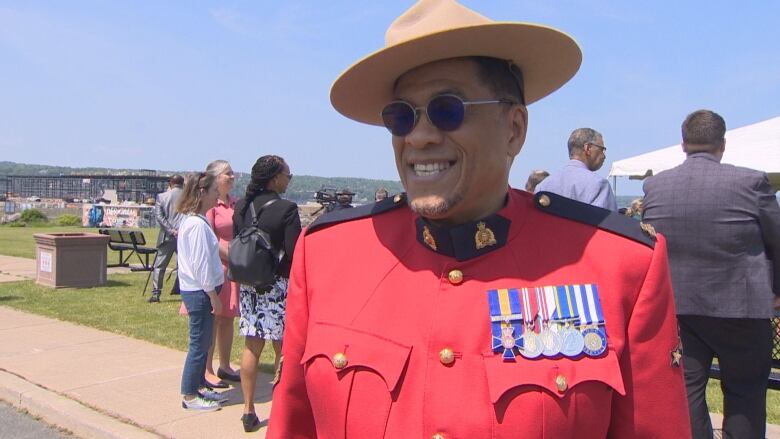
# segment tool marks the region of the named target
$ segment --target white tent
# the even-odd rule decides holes
[[[763,171],[769,175],[770,183],[776,191],[780,189],[780,116],[765,121],[726,131],[726,148],[722,162]],[[680,144],[614,162],[611,167],[609,176],[626,176],[632,179],[642,179],[679,165],[686,159]]]

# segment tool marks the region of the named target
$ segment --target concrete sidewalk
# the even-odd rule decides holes
[[[243,405],[240,388],[229,388],[230,401],[219,412],[199,413],[182,410],[179,386],[185,353],[127,337],[22,312],[0,306],[0,398],[82,438],[145,438],[161,437],[180,438],[247,438],[240,421]],[[258,415],[261,419],[268,416],[271,396],[270,375],[260,373],[255,394]],[[264,427],[257,433],[249,437],[265,437]]]
[[[1,255],[0,256],[0,282],[11,282],[29,280],[35,280],[36,276],[36,269],[35,260],[31,259]]]
[[[30,280],[35,280],[37,275],[36,270],[36,259],[31,259],[4,255],[0,255],[0,283],[7,282],[12,282]],[[130,267],[112,267],[107,269],[107,274],[126,273],[131,273]]]

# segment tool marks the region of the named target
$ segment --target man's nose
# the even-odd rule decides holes
[[[430,144],[440,143],[443,137],[443,132],[431,123],[426,113],[422,112],[416,124],[410,133],[405,136],[404,140],[406,145],[415,148],[421,149]]]

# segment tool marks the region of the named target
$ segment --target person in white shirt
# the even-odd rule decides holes
[[[181,391],[183,396],[182,407],[186,409],[211,411],[220,409],[220,404],[228,399],[205,386],[204,379],[208,349],[211,343],[215,315],[221,311],[221,303],[217,295],[224,280],[218,240],[204,214],[216,205],[218,193],[215,177],[204,172],[188,176],[177,207],[179,213],[186,215],[179,227],[177,245],[177,258],[181,297],[189,317],[189,347],[182,374]]]

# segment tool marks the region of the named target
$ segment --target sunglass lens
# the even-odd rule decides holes
[[[429,119],[433,125],[443,131],[453,131],[459,128],[463,122],[465,113],[463,101],[455,96],[444,95],[433,98],[429,103],[427,107],[427,112]]]
[[[408,104],[403,102],[392,102],[385,107],[382,112],[382,118],[385,126],[394,136],[404,136],[410,133],[414,127],[415,123],[415,109]]]

